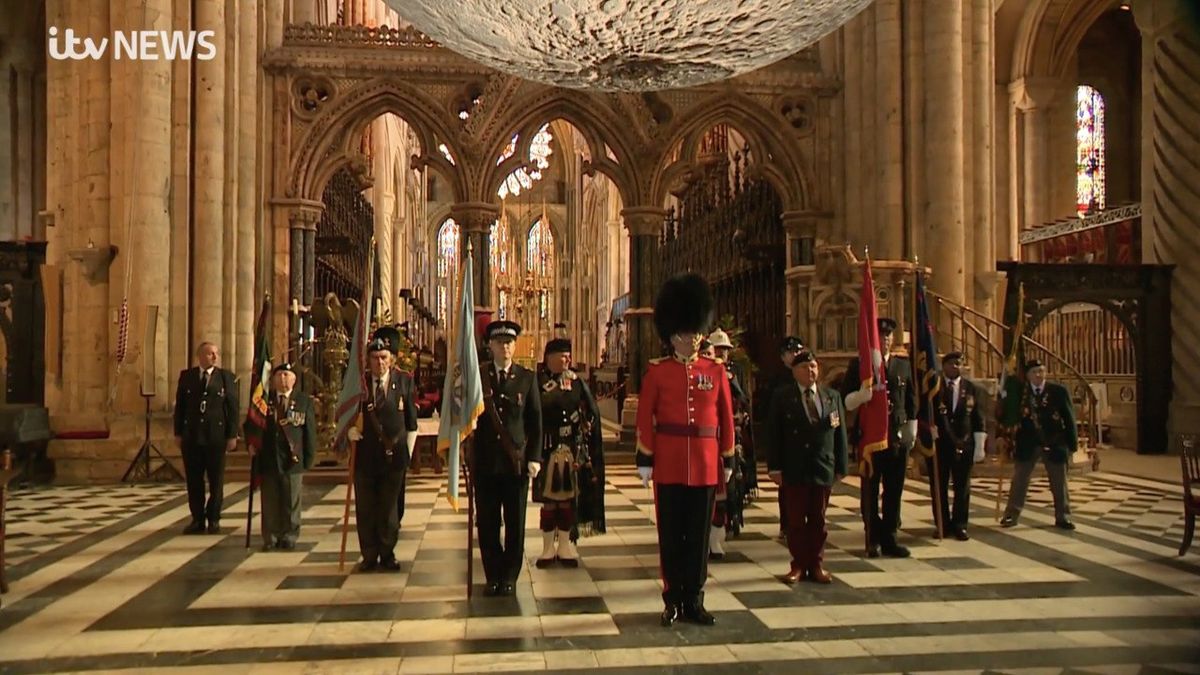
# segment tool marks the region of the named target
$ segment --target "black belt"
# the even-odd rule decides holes
[[[717,438],[717,427],[713,426],[705,426],[674,424],[658,424],[656,427],[656,432],[664,435],[684,437],[707,438]]]

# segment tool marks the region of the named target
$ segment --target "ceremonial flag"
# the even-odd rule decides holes
[[[447,352],[448,360],[443,388],[437,444],[438,453],[443,457],[448,471],[448,497],[451,505],[457,512],[461,444],[475,429],[476,421],[485,411],[475,334],[473,288],[473,255],[469,248],[458,281],[459,288],[457,313],[452,330],[451,348]]]
[[[888,403],[887,378],[883,368],[883,357],[878,328],[878,312],[869,256],[863,267],[864,276],[861,295],[857,337],[859,356],[859,377],[862,384],[872,383],[873,394],[871,399],[858,408],[858,427],[861,433],[860,449],[864,470],[862,474],[868,476],[872,473],[872,454],[888,447]]]
[[[267,422],[268,404],[267,390],[269,386],[271,369],[270,342],[270,295],[264,297],[255,331],[255,351],[250,382],[250,399],[245,422],[243,427],[247,444],[257,450],[261,450]]]
[[[918,435],[916,449],[927,458],[933,454],[937,435],[935,412],[937,399],[941,391],[941,373],[940,362],[935,344],[934,331],[930,318],[924,280],[922,272],[918,269],[916,273],[915,288],[915,310],[914,314],[915,328],[914,354],[915,380],[918,398]]]
[[[344,373],[342,386],[335,411],[336,424],[333,444],[333,448],[341,448],[345,444],[349,429],[355,423],[365,391],[364,380],[364,373],[366,369],[366,348],[372,304],[374,275],[368,275],[368,281],[363,290],[350,341],[349,357]],[[367,269],[372,269],[375,257],[375,242],[372,238]]]
[[[1024,305],[1024,289],[1022,283],[1018,289],[1017,312],[1016,324],[1013,329],[1012,343],[1006,361],[1004,370],[1000,375],[998,391],[1000,406],[999,422],[1001,426],[1012,427],[1019,424],[1021,416],[1020,405],[1024,383],[1021,366],[1019,362],[1025,320]]]

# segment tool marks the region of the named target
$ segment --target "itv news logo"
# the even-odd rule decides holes
[[[58,27],[52,25],[48,32],[48,47],[50,58],[57,60],[101,60],[111,50],[111,56],[117,61],[122,59],[150,61],[163,60],[213,60],[218,50],[212,40],[216,33],[210,30],[202,31],[115,31],[110,38],[104,37],[97,40],[91,37],[79,38],[71,28],[66,29],[60,37]]]

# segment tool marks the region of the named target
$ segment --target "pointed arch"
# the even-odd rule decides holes
[[[448,325],[449,311],[455,277],[458,269],[460,227],[454,219],[447,217],[439,227],[435,241],[436,251],[436,280],[435,313],[442,326]]]

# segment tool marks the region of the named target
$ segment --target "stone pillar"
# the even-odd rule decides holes
[[[1169,434],[1200,433],[1200,230],[1196,226],[1196,214],[1200,212],[1200,198],[1195,189],[1196,174],[1192,168],[1200,154],[1200,110],[1195,103],[1196,92],[1200,90],[1200,35],[1185,0],[1144,0],[1134,3],[1134,15],[1142,36],[1142,207],[1143,257],[1147,263],[1175,264],[1171,285],[1171,349],[1173,390],[1168,424]],[[1155,452],[1159,449],[1139,448],[1139,452]]]
[[[1058,87],[1056,81],[1046,78],[1036,78],[1026,77],[1011,83],[1009,89],[1017,115],[1016,141],[1019,161],[1014,163],[1014,175],[1023,176],[1013,197],[1017,208],[1019,232],[1051,219],[1050,206],[1049,137],[1050,109]]]
[[[844,191],[842,215],[843,223],[842,232],[847,240],[867,236],[864,227],[865,210],[862,199],[863,172],[857,161],[861,151],[861,121],[864,105],[859,85],[864,76],[864,65],[862,61],[863,21],[862,17],[855,17],[844,25],[841,32],[844,46],[844,64],[843,113],[842,117],[843,139]]]
[[[962,5],[957,2],[932,2],[924,4],[922,14],[927,48],[925,62],[925,134],[924,154],[927,173],[926,192],[928,197],[924,210],[922,257],[933,269],[931,286],[950,300],[963,304],[966,298],[964,277],[965,261],[964,222],[964,156],[963,105],[963,80]]]
[[[450,215],[460,227],[460,264],[466,257],[468,242],[471,246],[472,250],[474,276],[472,280],[476,310],[493,310],[491,294],[492,276],[490,265],[490,227],[500,214],[496,205],[482,202],[465,202],[451,205]]]
[[[660,355],[662,346],[654,325],[653,308],[660,282],[658,248],[666,213],[661,207],[623,207],[621,216],[629,233],[629,284],[630,304],[624,315],[626,327],[626,362],[628,370],[626,382],[626,398],[622,413],[622,429],[620,440],[622,447],[631,447],[635,441],[636,414],[641,381],[650,359]]]
[[[113,60],[112,140],[110,179],[112,183],[112,240],[121,250],[114,262],[111,278],[115,286],[112,296],[117,308],[127,289],[130,315],[127,359],[117,378],[113,412],[126,417],[126,435],[139,435],[144,404],[140,396],[142,360],[151,355],[157,367],[154,408],[169,411],[173,402],[174,382],[167,368],[168,345],[165,329],[169,315],[170,257],[162,254],[164,243],[170,241],[170,184],[162,178],[171,175],[172,64],[168,61]],[[144,4],[130,0],[113,4],[113,24],[128,30],[172,30],[172,0],[150,0]],[[146,309],[150,304],[159,307],[156,344],[143,344]],[[113,325],[111,339],[115,346],[120,329]]]
[[[216,48],[216,57],[208,61],[196,60],[194,149],[194,181],[192,257],[192,301],[193,315],[191,352],[202,340],[219,341],[223,332],[224,262],[225,245],[224,218],[226,95],[226,59],[231,52],[225,32],[225,3],[220,0],[195,0],[196,30],[214,30],[211,40]]]
[[[236,310],[234,328],[237,363],[227,360],[227,367],[234,368],[237,374],[248,373],[253,368],[255,324],[262,296],[255,285],[259,246],[258,229],[259,197],[257,163],[257,147],[259,123],[258,57],[259,53],[258,8],[261,0],[239,0],[238,9],[242,17],[238,24],[238,50],[237,83],[238,110],[236,132],[238,136],[237,210],[237,234],[235,286]],[[249,392],[249,378],[242,379],[240,400],[245,400]]]
[[[966,231],[970,244],[965,248],[973,253],[973,276],[968,282],[967,299],[982,314],[996,318],[994,300],[997,291],[998,275],[995,269],[996,245],[994,202],[994,101],[994,51],[992,45],[994,26],[993,0],[972,0],[971,67],[969,78],[972,94],[967,109],[973,113],[971,121],[973,134],[970,140],[973,189],[972,209],[968,216],[970,224]]]
[[[875,17],[875,105],[866,109],[874,111],[874,119],[870,122],[876,130],[874,145],[877,162],[868,166],[877,184],[874,206],[875,226],[870,232],[870,245],[880,259],[900,259],[904,257],[903,129],[901,124],[902,84],[901,0],[877,0],[874,5]]]
[[[292,24],[316,23],[316,0],[292,0]]]
[[[306,291],[311,292],[315,271],[314,267],[309,267],[310,261],[315,266],[315,255],[310,256],[310,243],[315,243],[315,230],[325,207],[322,202],[299,199],[279,199],[271,201],[274,238],[274,280],[269,287],[273,295],[272,317],[275,328],[272,340],[272,354],[281,354],[293,347],[297,336],[297,328],[290,313],[293,300],[306,309],[310,304],[312,296],[306,296]]]

